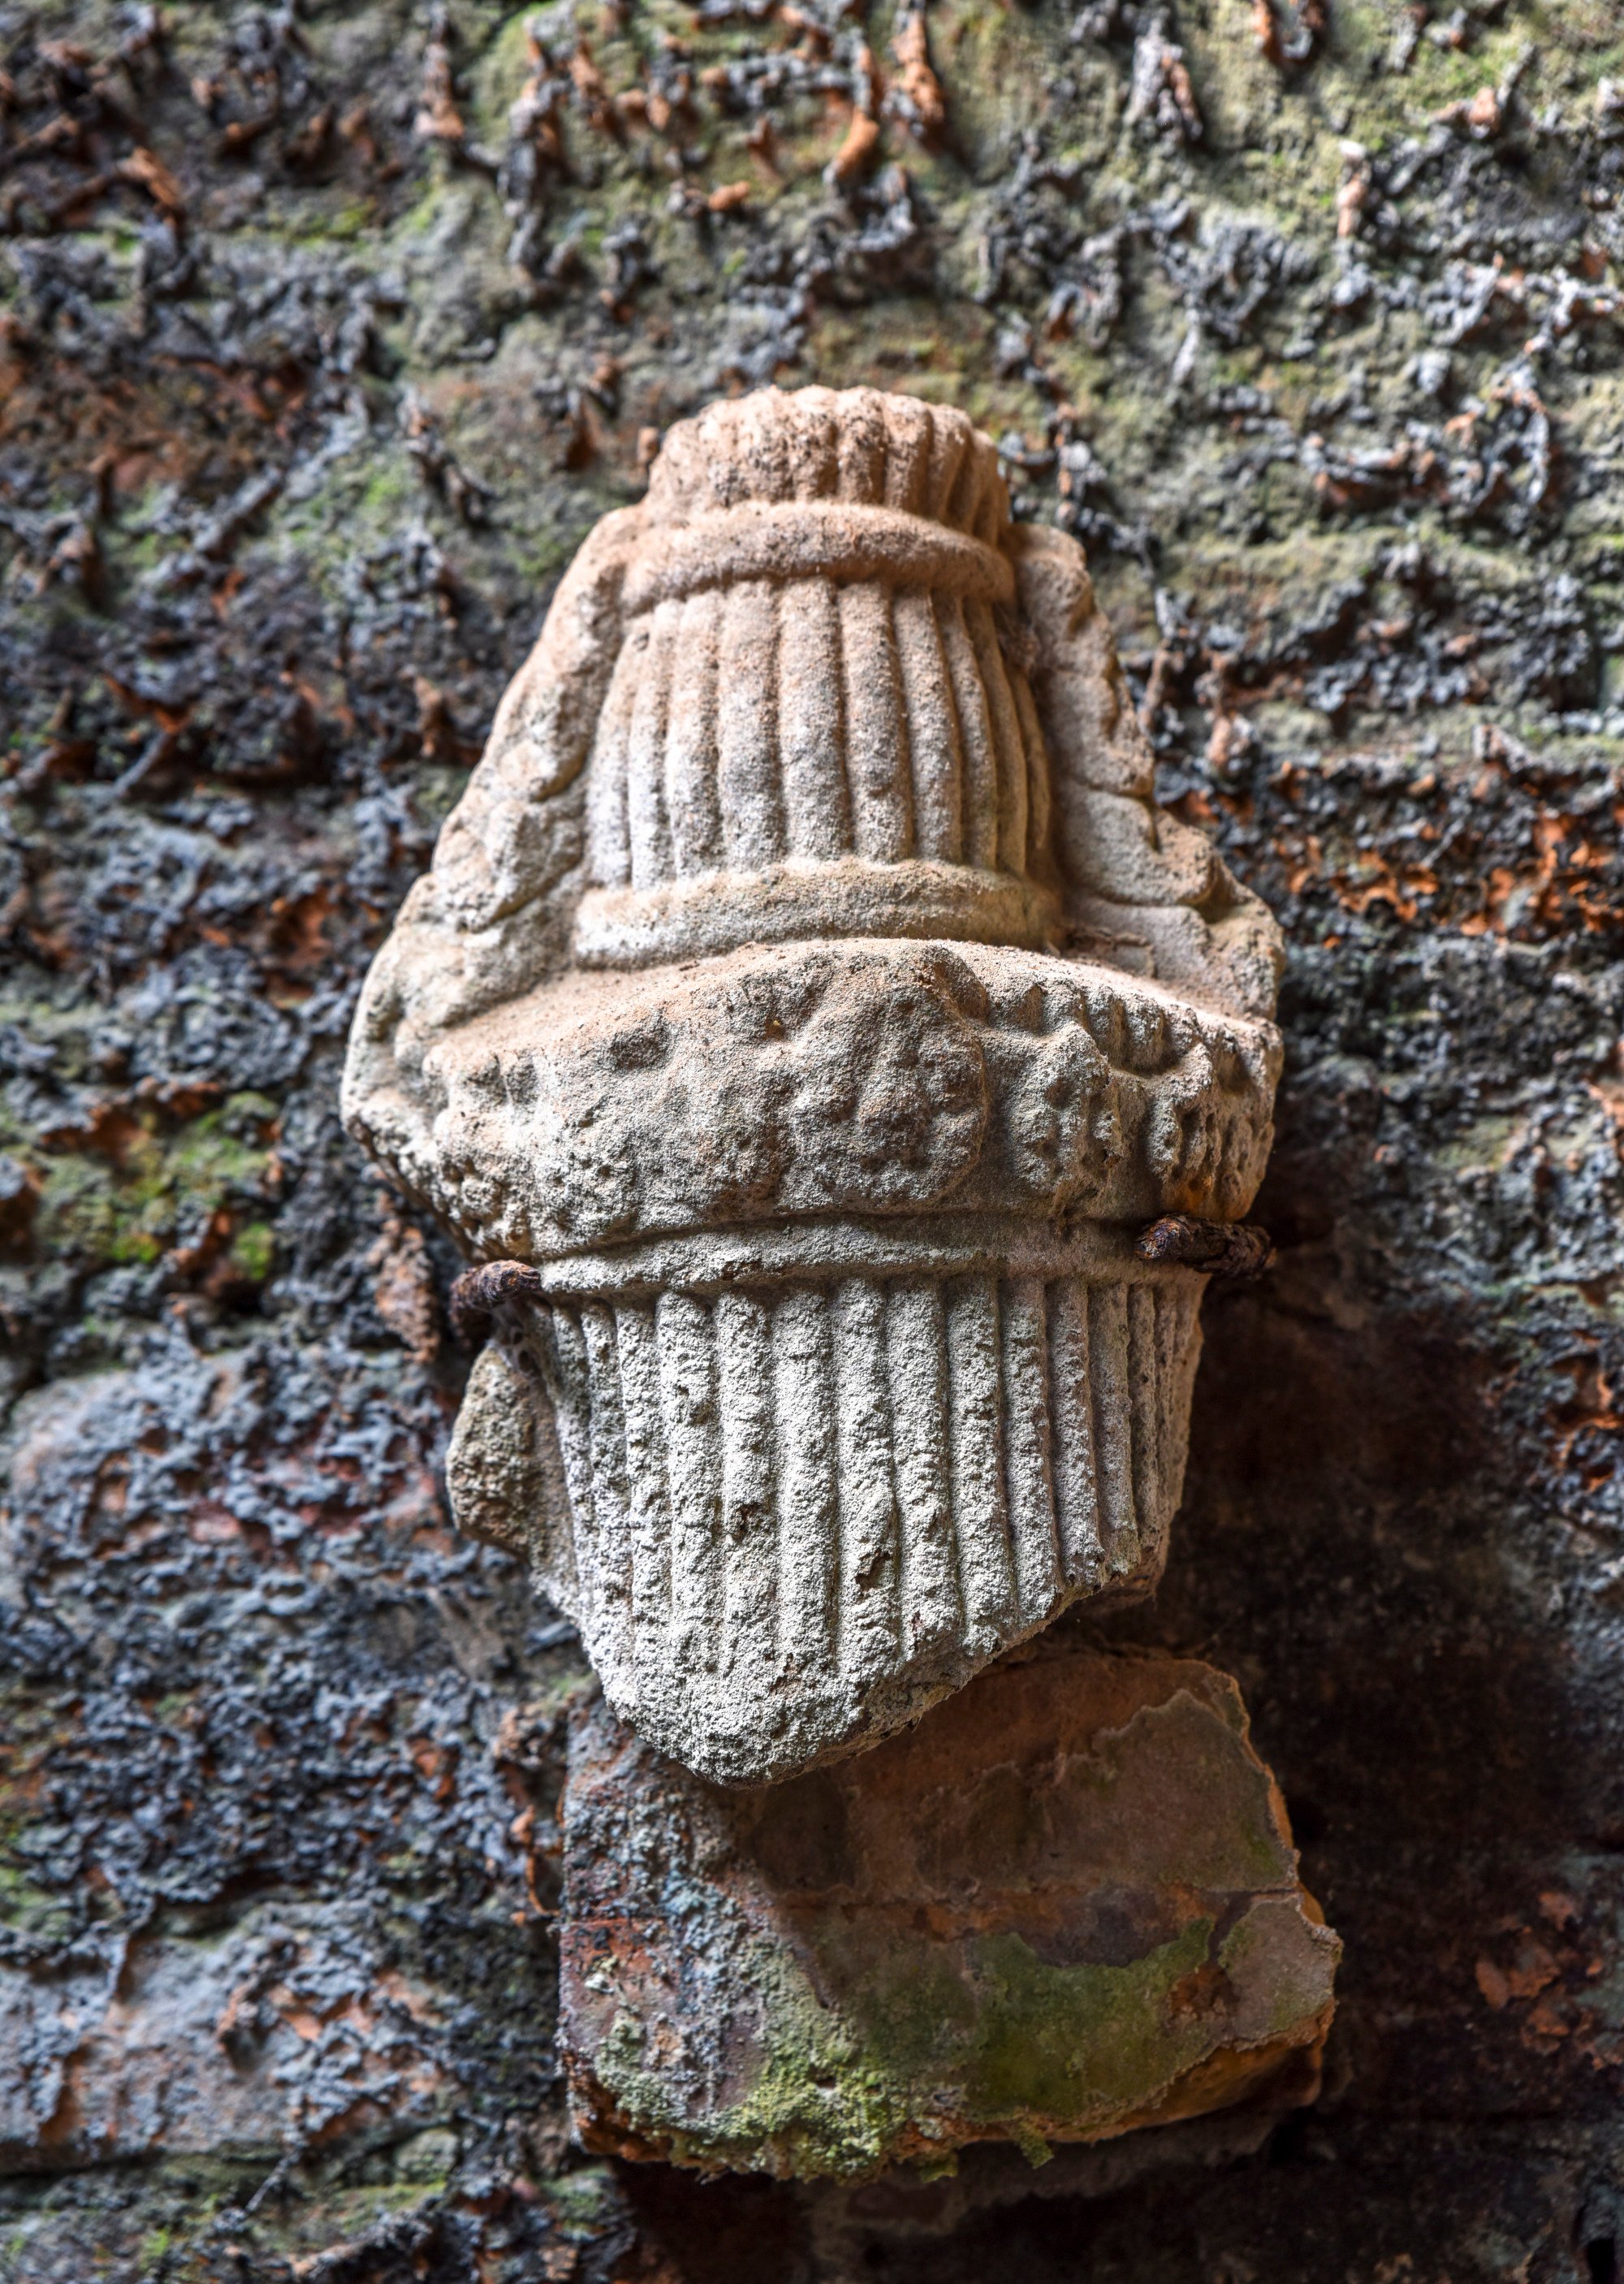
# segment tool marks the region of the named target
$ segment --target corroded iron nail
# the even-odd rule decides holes
[[[449,1290],[449,1305],[453,1334],[463,1345],[474,1346],[483,1340],[491,1316],[500,1304],[518,1298],[539,1296],[544,1288],[541,1274],[532,1266],[517,1261],[503,1260],[474,1265],[459,1275]]]
[[[1188,1265],[1211,1275],[1232,1280],[1248,1280],[1261,1275],[1272,1265],[1276,1251],[1269,1232],[1258,1225],[1243,1223],[1226,1224],[1177,1215],[1160,1217],[1143,1229],[1135,1241],[1135,1252],[1140,1259],[1155,1263]]]

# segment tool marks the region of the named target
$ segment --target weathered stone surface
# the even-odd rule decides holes
[[[600,1702],[575,1720],[566,1795],[561,2035],[581,2133],[589,2147],[695,2166],[802,2176],[862,2175],[902,2161],[939,2169],[964,2143],[1012,2139],[1038,2159],[1050,2142],[1092,2141],[1255,2099],[1300,2102],[1315,2092],[1339,1946],[1301,1886],[1279,1793],[1253,1751],[1235,1683],[1194,1659],[1100,1653],[1051,1639],[991,1670],[874,1751],[755,1794],[714,1788],[664,1762]]]
[[[387,2126],[391,2137],[436,2128],[453,2108],[456,2090],[434,2056],[429,1995],[389,1965],[349,1917],[261,1904],[215,1941],[160,1936],[134,1944],[86,1943],[55,1976],[30,1975],[26,1960],[0,1963],[0,2163],[40,2158],[63,2168],[165,2155],[276,2159],[287,2148],[339,2130]]]
[[[760,1783],[875,1740],[1081,1597],[1144,1592],[1159,1574],[1182,1484],[1201,1277],[1134,1254],[1133,1227],[1167,1211],[1237,1217],[1263,1177],[1280,1052],[1271,1023],[1278,935],[1201,835],[1154,807],[1148,751],[1074,539],[1012,522],[995,449],[962,414],[902,395],[814,388],[720,403],[671,430],[640,505],[604,519],[572,565],[472,781],[362,995],[344,1089],[350,1130],[478,1257],[534,1266],[533,1290],[496,1309],[500,1349],[477,1373],[449,1474],[464,1527],[527,1556],[545,1592],[575,1618],[612,1703],[663,1751],[712,1779]]]

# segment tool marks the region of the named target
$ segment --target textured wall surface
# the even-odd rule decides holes
[[[483,6],[105,7],[0,9],[0,526],[4,556],[0,1199],[8,1453],[0,2270],[17,2278],[718,2284],[867,2277],[1222,2284],[1609,2284],[1623,2263],[1620,1377],[1624,567],[1619,550],[1624,47],[1608,0],[1400,8],[1382,0],[933,1],[925,12],[707,0],[543,14]],[[453,1540],[437,1471],[465,1365],[442,1324],[449,1258],[397,1214],[336,1124],[343,1031],[363,967],[465,776],[572,548],[604,509],[637,497],[654,432],[716,393],[770,378],[887,384],[964,404],[1001,441],[1020,509],[1082,536],[1158,750],[1160,794],[1210,829],[1289,930],[1282,1137],[1259,1209],[1281,1247],[1269,1279],[1210,1302],[1185,1505],[1157,1611],[1120,1623],[1236,1674],[1345,1956],[1325,2099],[1260,2144],[1169,2134],[1029,2171],[1017,2153],[967,2160],[956,2182],[811,2193],[582,2161],[568,2150],[553,2046],[556,1792],[580,1653],[505,1557]]]

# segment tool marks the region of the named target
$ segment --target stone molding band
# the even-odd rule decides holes
[[[1207,1282],[1199,1271],[1181,1264],[1150,1263],[1134,1250],[1139,1225],[1081,1222],[1070,1228],[1049,1217],[945,1213],[898,1222],[847,1217],[654,1239],[627,1247],[552,1258],[527,1268],[523,1290],[497,1297],[494,1307],[525,1307],[539,1302],[648,1298],[670,1290],[702,1296],[785,1285],[824,1286],[854,1276],[939,1282],[988,1273],[1048,1279],[1072,1275],[1118,1284],[1184,1285],[1198,1290]]]
[[[847,503],[847,502],[753,502],[647,532],[627,571],[624,606],[633,614],[704,589],[753,579],[785,580],[819,575],[836,581],[880,581],[888,586],[925,588],[1000,605],[1014,601],[1015,578],[1011,560],[997,548],[926,518],[900,510]]]
[[[1055,893],[1019,876],[924,858],[882,863],[846,856],[829,863],[785,863],[758,872],[716,871],[679,878],[646,888],[596,889],[582,897],[575,918],[575,957],[588,967],[633,967],[730,952],[747,945],[820,938],[877,937],[984,943],[1037,950],[1050,947],[1060,932],[1061,912]]]

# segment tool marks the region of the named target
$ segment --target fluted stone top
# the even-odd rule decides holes
[[[717,406],[678,428],[657,464],[622,579],[627,626],[593,747],[589,810],[593,882],[576,919],[576,950],[593,964],[628,965],[789,936],[877,933],[1045,944],[1061,927],[1051,835],[1051,777],[1027,673],[1030,642],[1017,618],[1007,495],[992,446],[961,413],[875,391],[772,391]]]
[[[651,473],[644,512],[649,524],[683,526],[743,507],[809,504],[906,513],[995,548],[1001,546],[1011,521],[1008,496],[993,443],[958,410],[866,388],[836,391],[815,387],[790,393],[773,387],[717,403],[673,429]]]

